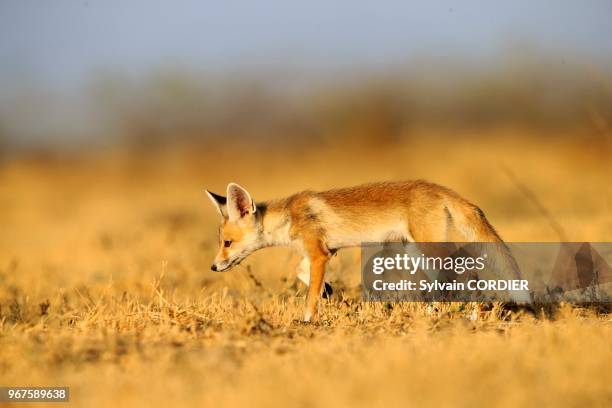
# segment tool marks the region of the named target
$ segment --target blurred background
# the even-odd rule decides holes
[[[3,152],[89,150],[121,146],[150,149],[186,142],[203,147],[240,139],[278,145],[301,145],[305,143],[362,142],[377,144],[409,139],[420,128],[477,129],[512,125],[539,129],[545,134],[575,130],[593,137],[606,137],[612,113],[612,25],[612,1],[594,0],[584,4],[568,1],[494,3],[483,1],[438,1],[429,3],[342,1],[277,2],[132,1],[4,0],[0,6],[0,143]]]

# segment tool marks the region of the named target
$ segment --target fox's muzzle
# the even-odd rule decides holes
[[[232,261],[224,261],[216,263],[211,264],[211,270],[215,272],[223,272],[227,271],[231,269],[240,262],[239,260],[236,260]]]
[[[223,272],[230,269],[231,265],[219,265],[215,263],[214,262],[211,266],[211,270],[214,272]]]
[[[222,258],[218,255],[214,260],[211,266],[211,270],[215,272],[224,272],[229,270],[240,264],[244,260],[248,254],[243,251],[235,254],[231,257],[227,258]]]

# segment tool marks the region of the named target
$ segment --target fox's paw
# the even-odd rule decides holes
[[[310,323],[312,319],[313,314],[308,311],[306,311],[303,316],[302,321],[302,323]]]

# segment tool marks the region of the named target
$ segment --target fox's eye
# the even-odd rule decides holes
[[[224,242],[224,247],[226,247],[226,248],[231,246],[232,242],[231,240],[226,240],[222,241]]]

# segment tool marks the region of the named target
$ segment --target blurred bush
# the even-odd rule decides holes
[[[90,83],[86,95],[94,111],[95,123],[104,124],[90,133],[117,143],[125,143],[133,148],[153,148],[175,143],[201,143],[207,146],[256,138],[262,143],[285,144],[300,144],[313,141],[367,143],[389,142],[410,136],[411,129],[424,127],[469,128],[496,126],[525,126],[549,131],[578,129],[597,137],[609,137],[612,120],[612,70],[598,71],[588,66],[569,65],[559,58],[559,63],[513,61],[493,67],[478,67],[432,61],[369,75],[337,75],[323,80],[306,80],[298,76],[282,81],[269,77],[253,75],[227,76],[211,76],[186,70],[169,70],[137,78],[118,75],[102,75]],[[11,119],[0,113],[0,130],[3,120]],[[11,135],[5,133],[4,138],[10,140]]]

